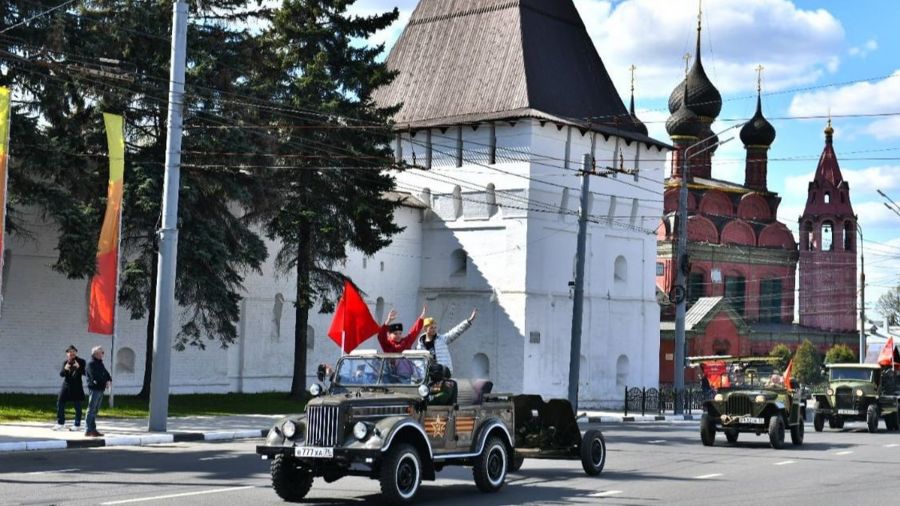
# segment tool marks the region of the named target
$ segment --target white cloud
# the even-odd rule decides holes
[[[772,91],[814,82],[825,72],[833,72],[839,64],[838,54],[844,38],[844,30],[839,21],[824,9],[803,10],[787,0],[750,0],[739,2],[731,0],[709,0],[703,4],[703,57],[706,70],[721,92],[728,93],[751,90],[756,87],[755,66],[761,63],[766,69],[764,76],[767,90]],[[695,52],[697,3],[693,0],[627,0],[617,3],[611,10],[607,0],[576,0],[576,4],[600,54],[619,90],[628,90],[628,66],[637,65],[637,96],[648,98],[668,96],[683,72],[683,54]]]
[[[855,46],[848,49],[848,54],[855,57],[864,58],[868,56],[868,54],[878,49],[877,41],[873,39],[870,39],[863,44],[859,46]]]

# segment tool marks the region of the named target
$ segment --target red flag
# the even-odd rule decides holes
[[[879,354],[878,359],[878,364],[884,367],[891,366],[894,358],[894,344],[893,337],[889,337],[883,348]]]
[[[345,280],[344,291],[336,310],[328,334],[331,339],[339,346],[343,345],[343,352],[348,353],[377,332],[380,327],[371,315],[368,307],[352,283]]]
[[[726,365],[724,361],[712,361],[701,363],[701,368],[711,387],[717,389],[727,386],[723,384],[723,377],[728,378],[725,376],[726,370]]]
[[[783,381],[784,385],[787,390],[792,390],[791,384],[792,366],[793,360],[791,360],[788,365],[784,373],[783,377]]]

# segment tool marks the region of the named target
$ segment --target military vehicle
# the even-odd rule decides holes
[[[493,385],[489,380],[455,379],[456,390],[446,396],[447,370],[433,361],[428,351],[406,351],[402,353],[382,353],[367,350],[354,352],[339,359],[331,379],[320,369],[320,381],[310,386],[311,398],[304,414],[279,420],[269,432],[265,443],[255,449],[264,459],[269,459],[273,488],[282,499],[293,502],[302,500],[310,490],[315,476],[331,482],[346,476],[362,476],[379,480],[383,497],[389,505],[412,502],[423,480],[435,480],[437,472],[448,466],[472,467],[475,485],[483,492],[496,492],[504,485],[507,472],[518,470],[525,458],[580,459],[586,474],[595,475],[601,472],[606,460],[605,440],[599,431],[590,430],[582,437],[568,400],[554,399],[545,403],[539,396],[500,394],[491,393]]]
[[[898,405],[897,372],[890,367],[883,367],[877,364],[867,364],[844,363],[826,365],[828,373],[828,383],[824,393],[813,394],[817,404],[814,419],[814,430],[821,432],[827,419],[830,428],[838,429],[842,428],[846,420],[865,421],[869,432],[873,433],[877,431],[879,418],[883,418],[888,431],[900,430],[900,409]]]
[[[792,384],[786,385],[779,381],[781,377],[774,373],[777,359],[773,357],[721,357],[716,362],[725,364],[722,380],[712,399],[704,401],[700,427],[701,444],[713,447],[717,431],[723,431],[728,443],[737,443],[740,433],[767,434],[772,448],[781,449],[784,445],[786,431],[790,431],[791,442],[795,445],[802,445],[804,437],[805,403],[795,380],[789,380]]]

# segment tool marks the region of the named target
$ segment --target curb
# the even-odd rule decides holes
[[[226,441],[240,439],[265,438],[268,433],[269,429],[249,430],[218,432],[194,433],[194,432],[163,434],[112,436],[102,438],[70,440],[45,440],[4,443],[0,443],[0,453],[9,452],[41,450],[52,450],[76,448],[110,447],[123,446],[145,446],[157,444],[204,441]]]

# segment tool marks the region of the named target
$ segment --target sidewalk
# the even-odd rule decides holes
[[[105,436],[97,438],[85,437],[83,423],[80,431],[53,431],[55,422],[14,422],[0,424],[0,453],[18,451],[119,446],[139,446],[190,441],[217,441],[265,437],[269,429],[282,415],[233,415],[221,416],[174,417],[168,419],[166,433],[148,432],[146,419],[132,419],[98,418],[97,428]],[[699,420],[699,414],[691,415],[667,416],[631,414],[624,416],[622,411],[580,411],[579,424],[638,422],[673,422]]]

